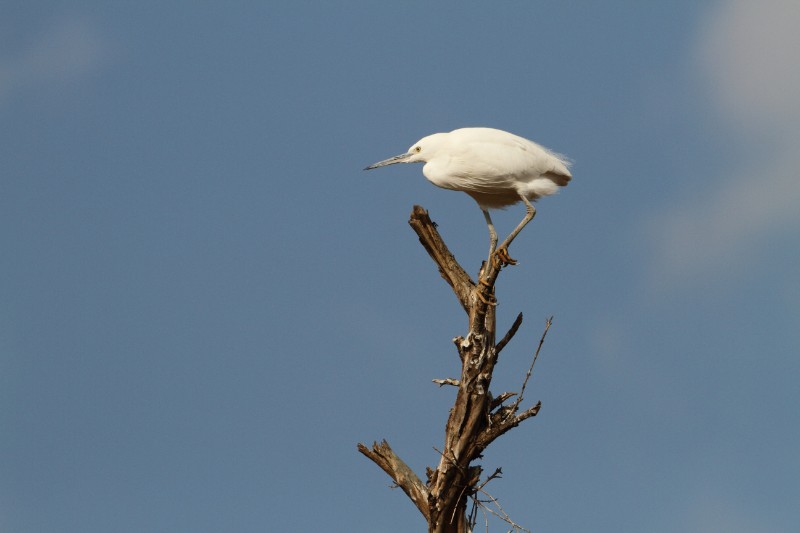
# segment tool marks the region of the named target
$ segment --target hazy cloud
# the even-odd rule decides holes
[[[709,178],[713,188],[688,196],[695,199],[654,217],[647,226],[649,239],[656,244],[653,273],[662,283],[729,272],[732,266],[746,261],[749,252],[758,252],[759,241],[790,225],[800,225],[800,177],[800,152],[795,145],[800,133],[800,62],[797,58],[800,42],[796,21],[800,20],[800,3],[788,0],[757,3],[743,1],[718,3],[703,26],[696,52],[697,79],[708,87],[713,102],[718,105],[721,121],[736,128],[743,138],[753,141],[751,150],[735,153],[737,174]]]
[[[707,22],[699,47],[698,62],[701,71],[706,74],[718,103],[726,114],[751,128],[759,127],[774,128],[790,123],[796,127],[800,114],[800,63],[797,53],[800,48],[800,33],[796,30],[800,18],[800,4],[794,0],[770,0],[765,2],[740,1],[720,3]]]
[[[749,533],[755,531],[771,531],[767,524],[755,524],[746,511],[742,510],[740,506],[733,505],[718,495],[719,490],[713,488],[699,494],[694,494],[688,503],[688,509],[685,510],[687,523],[682,529],[686,531],[718,532],[733,533]]]
[[[88,73],[99,67],[105,58],[105,46],[94,27],[82,19],[60,21],[49,28],[32,41],[28,46],[23,47],[17,51],[0,56],[0,105],[6,103],[10,97],[17,93],[41,84],[60,83]]]

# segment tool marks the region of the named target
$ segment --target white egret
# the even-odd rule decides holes
[[[489,260],[495,253],[502,263],[509,264],[516,262],[508,256],[507,248],[517,235],[534,216],[536,211],[531,202],[541,197],[554,194],[559,187],[566,186],[572,177],[566,158],[522,137],[497,129],[479,127],[457,129],[448,133],[437,133],[423,138],[414,144],[407,152],[373,164],[364,169],[368,170],[397,163],[424,162],[423,175],[435,185],[447,189],[462,191],[470,195],[478,204],[484,215],[490,235]],[[526,204],[526,216],[497,249],[497,235],[488,209],[505,208],[520,201]]]

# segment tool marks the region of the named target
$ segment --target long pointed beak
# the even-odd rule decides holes
[[[368,170],[377,168],[398,163],[404,163],[414,154],[410,152],[392,157],[382,161],[378,162],[366,167],[364,170]]]

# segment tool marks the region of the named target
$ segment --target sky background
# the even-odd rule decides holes
[[[356,451],[356,444],[385,438],[419,475],[436,462],[454,390],[437,388],[430,379],[457,376],[460,364],[450,339],[466,332],[467,319],[406,222],[414,203],[427,207],[454,254],[474,277],[489,241],[481,212],[467,195],[432,187],[415,164],[362,172],[366,165],[404,151],[422,136],[465,126],[494,126],[532,139],[574,159],[573,182],[558,195],[538,202],[538,215],[511,247],[519,266],[504,270],[498,283],[498,330],[504,331],[521,311],[526,322],[501,357],[492,391],[518,390],[547,316],[556,316],[528,389],[526,406],[542,400],[541,413],[494,443],[484,457],[485,470],[503,467],[504,477],[486,486],[514,520],[535,532],[782,532],[796,530],[800,517],[800,151],[800,4],[794,1],[668,2],[145,2],[2,2],[0,28],[0,531],[11,533],[342,531],[399,533],[426,529],[420,514],[382,471]],[[525,212],[519,205],[493,215],[500,234],[509,232]]]

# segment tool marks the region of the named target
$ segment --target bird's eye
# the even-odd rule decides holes
[[[421,152],[421,148],[420,146],[416,146],[414,149],[415,152],[417,153]]]

